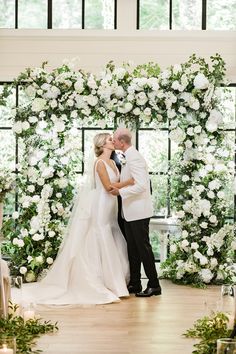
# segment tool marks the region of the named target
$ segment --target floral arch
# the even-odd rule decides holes
[[[208,64],[205,60],[194,55],[184,64],[171,66],[162,72],[157,64],[150,63],[132,68],[127,64],[117,68],[111,61],[100,75],[95,75],[74,69],[71,64],[65,64],[61,67],[49,72],[45,68],[45,64],[40,68],[27,69],[17,79],[13,85],[22,85],[29,104],[17,107],[13,129],[18,138],[22,141],[23,153],[18,172],[19,212],[5,222],[3,231],[6,237],[5,251],[11,255],[13,273],[20,273],[29,282],[41,277],[54,260],[65,231],[65,226],[70,214],[74,187],[72,182],[75,171],[77,155],[81,152],[77,137],[79,128],[84,124],[96,124],[105,129],[108,120],[122,121],[128,126],[135,127],[142,123],[155,129],[162,123],[168,121],[171,139],[178,143],[180,149],[179,160],[171,179],[176,186],[172,195],[181,228],[181,237],[171,242],[169,259],[162,264],[163,276],[182,283],[200,285],[211,283],[235,281],[235,271],[233,261],[235,244],[232,225],[227,223],[227,204],[225,200],[224,186],[233,175],[233,166],[229,159],[229,146],[224,143],[223,120],[220,103],[219,87],[225,83],[225,63],[217,53]]]

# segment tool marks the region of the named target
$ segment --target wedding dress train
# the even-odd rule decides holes
[[[96,188],[90,191],[87,195],[82,206],[80,202],[77,207],[75,206],[73,211],[74,217],[68,229],[68,233],[63,246],[59,252],[57,258],[44,279],[37,283],[24,284],[23,289],[23,297],[24,301],[30,301],[39,304],[50,304],[54,305],[73,304],[103,304],[118,301],[120,297],[129,296],[127,288],[127,284],[129,280],[129,269],[126,242],[119,228],[117,220],[117,198],[111,195],[105,190],[96,171],[95,173],[95,182]],[[115,172],[108,164],[104,162],[111,182],[117,182],[119,179],[119,171]]]

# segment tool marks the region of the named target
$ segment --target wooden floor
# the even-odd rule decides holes
[[[133,295],[123,300],[119,303],[86,307],[45,309],[39,308],[38,311],[42,317],[59,323],[59,330],[56,334],[43,336],[38,341],[38,348],[47,354],[94,354],[98,353],[125,354],[188,354],[192,353],[194,342],[181,336],[193,323],[196,319],[202,317],[208,310],[215,306],[216,302],[220,295],[220,287],[212,286],[205,290],[175,285],[166,280],[162,280],[163,295],[149,298],[137,298]]]

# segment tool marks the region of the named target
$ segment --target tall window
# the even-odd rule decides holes
[[[29,0],[0,0],[0,28],[37,28],[41,29],[50,28],[59,28],[63,29],[67,28],[90,29],[116,29],[116,0]]]
[[[225,1],[219,0],[137,0],[138,14],[137,28],[139,29],[180,30],[199,30],[203,29],[222,30],[236,30],[236,0],[229,0]]]

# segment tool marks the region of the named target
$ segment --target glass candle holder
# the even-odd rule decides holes
[[[29,320],[34,320],[36,315],[35,311],[35,307],[33,303],[31,303],[25,307],[24,308],[23,313],[23,317],[25,322]]]
[[[236,339],[227,338],[217,339],[217,354],[236,354]]]
[[[11,291],[14,298],[16,304],[20,306],[22,304],[23,294],[22,296],[23,287],[22,289],[23,282],[23,278],[20,276],[12,276],[11,279]]]
[[[1,336],[0,339],[0,354],[16,354],[16,338],[12,336]]]

